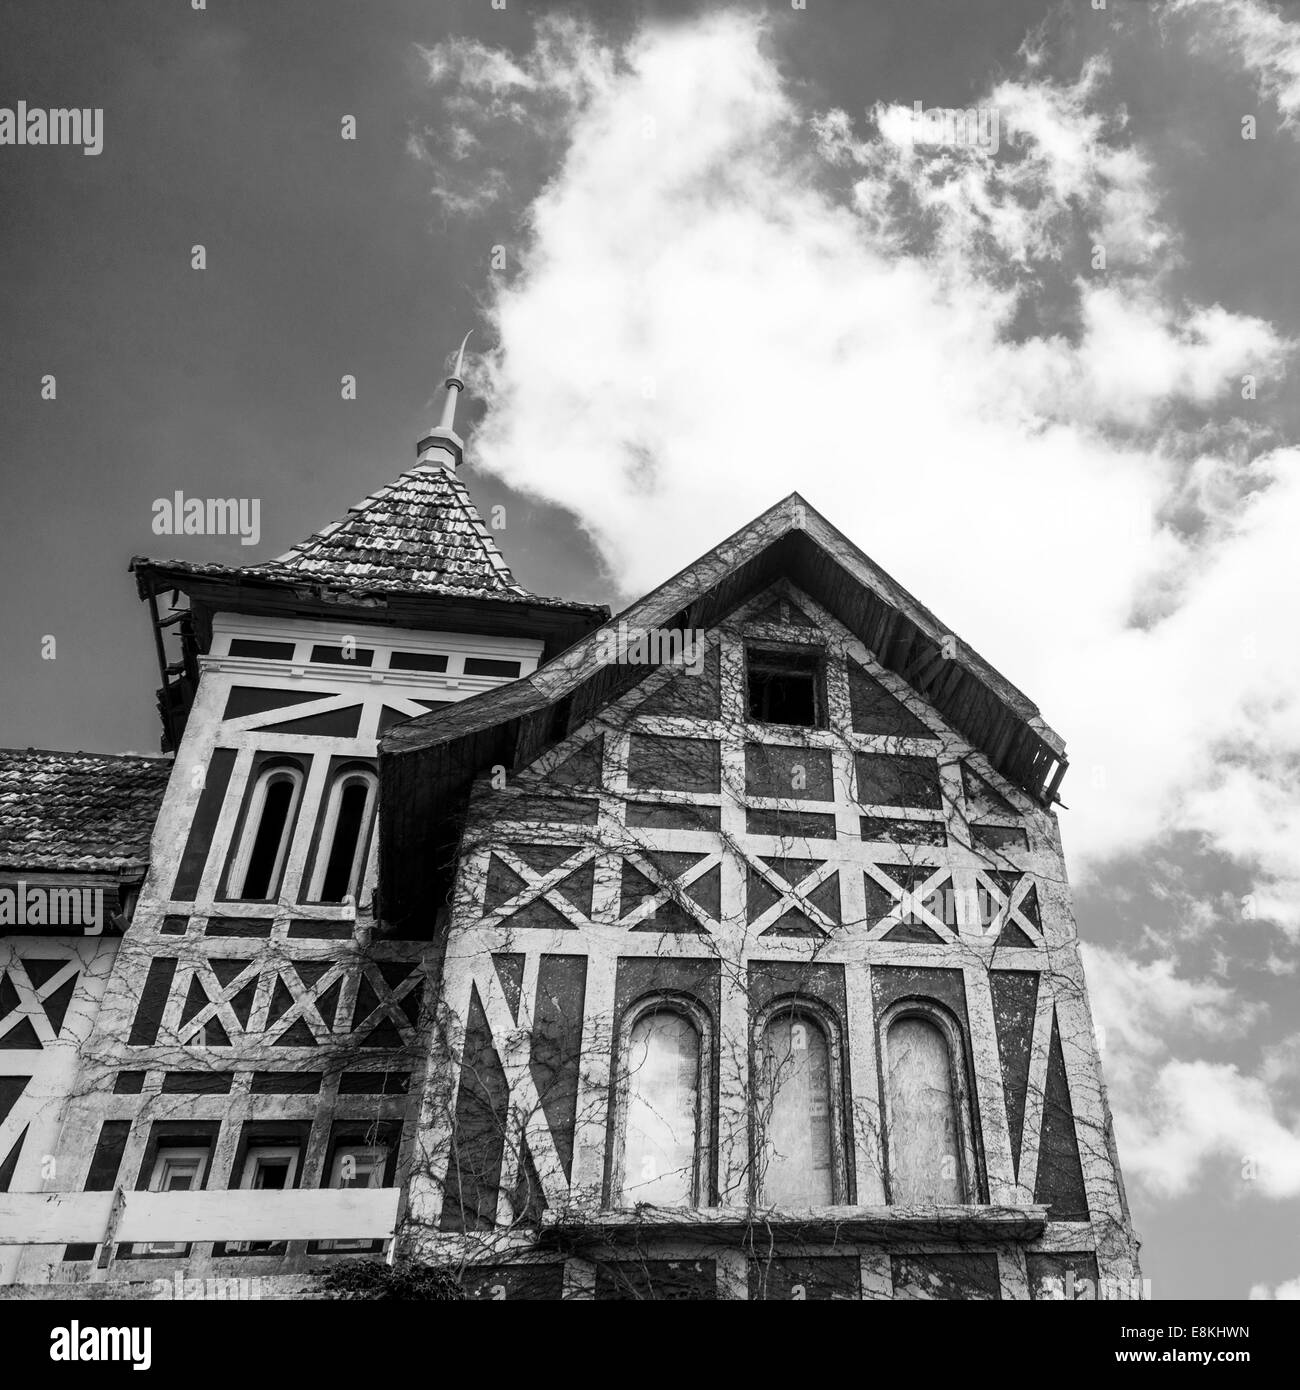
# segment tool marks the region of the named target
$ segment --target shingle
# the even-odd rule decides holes
[[[452,596],[471,595],[580,610],[590,606],[534,595],[516,582],[488,528],[483,523],[462,482],[443,467],[425,464],[415,466],[355,505],[341,521],[332,522],[275,560],[247,566],[148,561],[199,576],[235,575],[252,579],[296,579],[356,593],[397,592]]]
[[[143,870],[148,862],[151,836],[172,766],[171,759],[74,753],[43,750],[0,749],[0,869],[129,873]]]

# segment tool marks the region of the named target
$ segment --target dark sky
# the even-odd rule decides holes
[[[0,744],[113,752],[157,749],[154,646],[126,564],[134,553],[239,563],[274,557],[414,462],[414,444],[436,409],[447,355],[470,326],[485,340],[492,246],[519,247],[534,194],[558,176],[554,150],[532,147],[511,166],[511,195],[476,218],[448,216],[430,192],[431,170],[407,149],[443,118],[419,50],[460,34],[519,55],[531,46],[537,15],[581,6],[472,0],[212,0],[198,13],[184,0],[0,0],[0,105],[103,107],[104,152],[0,146],[0,460],[3,482]],[[1300,339],[1300,278],[1293,273],[1300,202],[1296,141],[1246,72],[1212,41],[1194,62],[1184,42],[1163,43],[1155,25],[1119,23],[1151,6],[1116,0],[1102,17],[1084,0],[810,0],[801,15],[775,0],[740,7],[770,14],[781,73],[803,109],[861,112],[872,102],[969,104],[1002,75],[1022,70],[1016,52],[1040,20],[1052,22],[1040,76],[1071,83],[1089,56],[1105,46],[1135,137],[1156,171],[1163,218],[1181,237],[1169,298],[1261,316]],[[1078,896],[1083,938],[1125,947],[1124,970],[1177,957],[1181,976],[1144,975],[1173,1001],[1149,1031],[1175,1035],[1184,996],[1219,1023],[1217,1039],[1148,1043],[1151,1069],[1202,1059],[1202,1077],[1250,1099],[1285,1157],[1300,1099],[1294,958],[1227,912],[1252,883],[1248,854],[1232,864],[1191,834],[1114,859]],[[1240,1158],[1203,1115],[1184,1146],[1214,1162],[1195,1183],[1151,1175],[1130,1184],[1158,1295],[1240,1296],[1254,1283],[1298,1279],[1294,1202],[1255,1201],[1235,1178]],[[574,516],[517,494],[474,466],[473,422],[483,413],[471,384],[460,422],[470,444],[465,479],[483,511],[504,501],[510,521],[501,543],[518,579],[537,592],[615,603],[628,599]],[[152,534],[153,501],[174,494],[261,499],[261,542]],[[716,6],[691,4],[585,6],[611,44],[653,16],[685,21]],[[538,479],[567,466],[562,435],[529,440],[529,468]],[[1270,407],[1280,440],[1296,437],[1295,389],[1275,382]],[[922,549],[900,580],[941,612]],[[1271,1009],[1255,1033],[1229,1022],[1239,1000]],[[1252,109],[1265,117],[1257,144],[1242,146],[1236,122]],[[855,538],[854,519],[836,512],[830,486],[809,496]],[[777,359],[754,395],[764,410],[783,375]],[[806,480],[796,466],[764,505]],[[1124,1064],[1112,1044],[1106,1063],[1113,1088]],[[357,377],[357,400],[340,399],[342,375]],[[1096,691],[1125,673],[1088,671]],[[357,140],[339,138],[344,115],[356,117]],[[190,269],[193,245],[206,247],[207,269]],[[44,375],[57,378],[57,399],[40,399]],[[1072,776],[1081,801],[1087,798],[1083,764]],[[999,602],[992,567],[979,580]],[[41,659],[46,636],[56,639],[56,659]],[[1064,825],[1068,852],[1082,815]],[[782,424],[801,425],[798,398]]]
[[[457,32],[524,48],[541,7],[517,2],[498,12],[485,1],[213,0],[199,13],[181,0],[6,0],[0,7],[0,92],[8,105],[103,107],[104,151],[94,158],[73,149],[0,147],[0,456],[4,482],[3,741],[12,746],[152,751],[157,745],[153,643],[126,564],[134,553],[242,563],[277,555],[406,467],[435,403],[445,356],[477,318],[493,244],[512,242],[514,224],[444,219],[429,196],[427,170],[406,152],[407,137],[434,117],[419,50]],[[912,90],[968,92],[973,76],[1010,57],[1041,5],[912,0],[904,24],[893,8],[818,1],[819,21],[793,30],[787,60],[817,100],[858,104],[868,74],[901,100]],[[539,592],[606,601],[616,597],[578,527],[561,511],[516,497],[472,468],[465,475],[480,508],[509,502],[504,548],[519,580]],[[186,496],[261,498],[261,544],[250,548],[220,537],[155,537],[151,503],[180,489]],[[591,6],[616,32],[648,14],[688,14],[699,6]],[[538,469],[564,467],[555,440],[537,440]],[[357,376],[357,400],[340,399],[342,374]],[[207,269],[190,269],[193,245],[206,247]],[[56,400],[40,399],[44,375],[56,376]],[[340,137],[345,114],[356,116],[357,140]],[[54,661],[41,658],[46,635],[56,638]]]

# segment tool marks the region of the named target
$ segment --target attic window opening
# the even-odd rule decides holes
[[[825,708],[824,655],[820,650],[795,651],[749,648],[747,652],[748,708],[751,721],[792,726],[821,728],[826,726]]]
[[[463,670],[466,675],[499,676],[517,678],[520,674],[522,664],[518,661],[474,657],[466,657]]]

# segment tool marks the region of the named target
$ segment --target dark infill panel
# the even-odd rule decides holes
[[[231,1089],[234,1074],[227,1072],[223,1073],[209,1072],[168,1072],[163,1076],[162,1093],[191,1094],[227,1094]]]
[[[1037,1301],[1086,1301],[1098,1299],[1098,1268],[1095,1254],[1091,1252],[1065,1253],[1040,1253],[1030,1252],[1026,1254],[1027,1273],[1031,1299]]]
[[[1089,1213],[1081,1164],[1079,1146],[1059,1032],[1058,1019],[1054,1012],[1040,1138],[1035,1202],[1049,1205],[1049,1219],[1056,1221],[1088,1221]]]
[[[708,1301],[717,1299],[717,1282],[715,1260],[644,1260],[620,1262],[602,1262],[596,1267],[595,1298],[601,1301],[642,1300],[673,1301]]]
[[[836,835],[835,815],[800,811],[760,810],[748,810],[746,817],[746,829],[748,834],[767,835],[782,838],[819,838],[834,839]]]
[[[354,705],[282,722],[257,726],[256,731],[342,738],[355,738],[358,733],[362,711],[362,705]]]
[[[495,1223],[509,1101],[509,1088],[476,987],[473,986],[455,1114],[456,1145],[449,1168],[440,1228],[445,1231],[491,1230]]]
[[[630,739],[628,770],[628,786],[707,794],[720,792],[720,746],[716,741],[654,736],[633,733]]]
[[[342,1073],[338,1090],[339,1095],[395,1095],[406,1094],[409,1088],[409,1074],[383,1071],[356,1071]]]
[[[995,1025],[1007,1109],[1013,1160],[1018,1178],[1029,1079],[1032,1039],[1039,983],[1038,972],[992,970],[990,976]]]
[[[720,825],[720,810],[719,806],[639,802],[632,802],[627,807],[627,825],[631,827],[716,831]]]
[[[354,924],[350,921],[317,921],[300,919],[289,922],[287,934],[289,938],[303,938],[333,940],[351,939],[354,934]]]
[[[171,897],[177,901],[193,901],[200,883],[237,754],[233,749],[218,748],[213,750],[209,760],[203,789],[196,807]]]
[[[858,1300],[860,1296],[860,1260],[848,1257],[752,1259],[749,1264],[749,1296],[751,1300],[819,1301],[838,1300]]]
[[[933,758],[898,755],[860,753],[855,755],[857,798],[861,804],[942,809],[938,762]]]
[[[441,673],[447,671],[448,657],[444,654],[395,651],[390,654],[389,669],[396,670],[435,672]]]
[[[122,1158],[131,1128],[131,1121],[105,1121],[102,1126],[84,1186],[84,1191],[110,1191],[116,1186]],[[97,1247],[93,1244],[72,1244],[65,1247],[62,1258],[66,1260],[88,1260],[93,1258]]]
[[[493,803],[498,819],[547,823],[560,822],[568,824],[594,824],[600,803],[593,799],[554,797],[524,794],[502,799]]]
[[[142,1092],[146,1073],[142,1070],[124,1070],[118,1072],[115,1079],[113,1090],[115,1094],[138,1094]]]
[[[167,935],[184,935],[187,931],[189,918],[180,916],[169,916],[164,918],[160,928],[160,933]]]
[[[895,1255],[891,1257],[893,1290],[895,1300],[964,1300],[987,1301],[1000,1300],[1001,1296],[997,1257],[994,1253],[960,1252],[956,1253]]]
[[[357,648],[346,648],[324,644],[319,644],[312,647],[310,662],[316,663],[363,667],[369,667],[373,664],[375,653],[373,649]]]
[[[521,663],[516,661],[475,657],[467,657],[464,663],[464,672],[468,675],[492,676],[517,678],[521,670]]]
[[[208,921],[204,934],[210,937],[240,937],[263,938],[270,936],[273,924],[270,919],[214,918]]]
[[[251,1079],[250,1090],[252,1094],[281,1095],[315,1094],[319,1091],[323,1076],[318,1073],[278,1072],[254,1072]]]
[[[335,692],[325,691],[290,690],[275,688],[235,686],[230,690],[222,718],[227,720],[264,713],[268,711],[331,697]]]
[[[973,842],[978,846],[995,851],[1011,848],[1029,850],[1028,834],[1023,828],[994,825],[971,825]]]
[[[943,847],[947,845],[947,832],[943,823],[935,821],[924,821],[865,816],[860,818],[862,840],[873,842],[922,844]]]
[[[462,1286],[470,1299],[488,1301],[560,1301],[563,1295],[563,1264],[558,1262],[553,1264],[470,1266],[461,1277]]]
[[[151,961],[128,1040],[129,1045],[146,1046],[155,1044],[178,961],[174,958],[156,958]]]
[[[801,800],[834,801],[834,792],[831,756],[829,750],[789,745],[779,745],[750,743],[745,748],[746,795]]]
[[[274,660],[292,661],[295,653],[295,644],[291,642],[279,642],[242,638],[235,638],[230,641],[229,655]]]

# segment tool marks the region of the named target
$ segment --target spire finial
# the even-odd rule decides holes
[[[462,340],[456,355],[455,365],[451,374],[445,380],[446,393],[440,420],[417,444],[417,455],[421,462],[439,463],[453,473],[462,458],[463,445],[454,428],[456,406],[460,392],[464,389],[463,371],[465,350],[472,328]]]
[[[462,377],[465,347],[473,331],[472,328],[462,340],[457,355],[456,363],[451,375],[447,377],[444,383],[447,393],[438,429],[442,430],[453,431],[455,410],[459,394],[464,388],[464,382]]]

